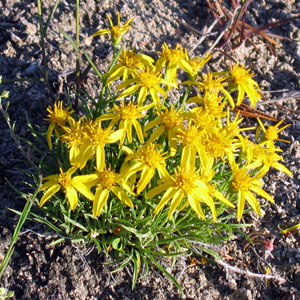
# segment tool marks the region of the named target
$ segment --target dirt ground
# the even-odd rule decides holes
[[[185,296],[181,295],[175,287],[154,268],[147,277],[138,281],[135,290],[131,289],[131,268],[110,275],[110,267],[102,264],[106,259],[102,254],[98,255],[96,249],[65,243],[52,247],[48,245],[57,237],[45,233],[45,227],[33,222],[26,222],[11,261],[1,280],[0,285],[15,293],[14,299],[64,300],[111,299],[155,299],[159,300],[192,299],[206,300],[221,299],[250,299],[279,300],[300,299],[300,240],[299,231],[285,237],[279,229],[288,227],[300,222],[300,97],[290,97],[300,91],[300,23],[299,19],[269,30],[273,33],[286,39],[277,38],[276,55],[272,54],[265,40],[256,36],[252,38],[253,43],[243,46],[231,54],[234,58],[252,68],[267,100],[285,97],[280,101],[258,105],[258,109],[292,125],[281,134],[292,143],[281,143],[285,164],[295,176],[291,178],[282,173],[273,171],[265,178],[265,188],[276,200],[275,205],[263,202],[265,214],[260,220],[251,214],[246,217],[246,222],[253,224],[245,233],[258,232],[266,234],[268,239],[274,239],[274,250],[268,251],[259,243],[242,250],[246,239],[241,235],[223,247],[223,261],[241,269],[263,274],[268,266],[274,276],[284,278],[285,282],[276,280],[268,281],[231,271],[218,264],[211,263],[191,265],[188,258],[180,257],[174,268],[163,262],[184,288]],[[104,0],[81,0],[81,49],[96,59],[96,64],[101,70],[105,70],[112,56],[110,42],[103,36],[93,40],[90,35],[97,30],[109,26],[105,14],[109,13],[114,16],[117,11],[121,11],[122,21],[134,16],[132,29],[125,37],[126,44],[154,56],[164,42],[174,47],[178,43],[191,50],[200,38],[199,32],[213,21],[206,1],[189,0],[185,1],[177,0],[122,0],[118,1]],[[6,79],[42,77],[41,50],[39,44],[37,7],[35,1],[0,0],[0,74]],[[0,115],[0,262],[8,248],[18,217],[6,208],[22,210],[25,202],[10,187],[8,181],[25,192],[31,189],[23,183],[28,179],[20,169],[24,168],[23,158],[10,136],[4,120]],[[74,38],[75,26],[75,1],[62,0],[49,27],[46,44],[48,54],[49,80],[54,93],[60,92],[59,96],[63,100],[69,87],[72,91],[72,76],[75,70],[75,55],[71,46],[58,31],[58,25]],[[0,92],[7,89],[10,93],[10,116],[15,125],[15,131],[20,137],[31,138],[26,123],[26,113],[33,124],[45,125],[45,110],[50,101],[43,82],[37,81],[1,84]],[[251,3],[246,21],[254,27],[293,16],[300,11],[300,1],[261,0]],[[208,49],[222,29],[217,26],[211,31],[217,33],[209,37],[193,51],[198,57]],[[216,52],[210,65],[213,71],[223,69],[231,61],[220,52]],[[90,72],[84,87],[92,96],[96,95],[99,84],[94,73]],[[55,1],[43,0],[43,10],[46,19]],[[197,30],[191,30],[186,23]],[[83,60],[83,66],[88,64]]]

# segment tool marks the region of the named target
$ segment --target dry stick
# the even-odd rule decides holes
[[[242,45],[251,35],[259,33],[264,30],[278,26],[279,26],[287,22],[298,19],[300,18],[300,12],[299,14],[295,14],[297,15],[286,19],[281,20],[268,24],[263,25],[256,28],[250,32],[246,34],[239,44],[233,48],[233,50],[236,49]]]
[[[226,30],[227,30],[230,25],[231,27],[232,21],[233,20],[229,20],[225,26],[225,27],[221,33],[210,48],[204,53],[203,57],[204,57],[214,49],[217,44],[226,32]]]
[[[287,281],[283,278],[279,276],[276,276],[264,274],[255,273],[250,271],[240,269],[240,268],[232,266],[229,264],[221,260],[216,260],[217,263],[225,268],[227,272],[229,270],[233,272],[255,278],[258,278],[266,280],[270,280],[270,279],[278,281],[283,283]]]
[[[248,276],[267,280],[270,279],[276,280],[284,283],[286,280],[284,278],[277,276],[256,273],[249,271],[240,269],[240,268],[232,266],[229,264],[219,259],[214,260],[220,265],[224,267],[227,271],[230,270],[236,273]],[[189,242],[203,246],[213,250],[213,251],[221,253],[225,250],[221,249],[223,248],[219,248],[215,245],[209,244],[207,243],[197,242],[190,240],[189,241]],[[198,252],[199,253],[197,249],[193,247],[193,249],[196,253]]]
[[[190,55],[195,51],[195,50],[203,41],[210,33],[217,23],[218,21],[218,19],[215,19],[208,29],[203,33],[202,34],[202,35],[196,44],[188,51]]]
[[[245,3],[241,6],[236,18],[235,17],[237,11],[239,7],[240,6],[237,6],[232,14],[231,21],[232,26],[228,34],[226,34],[226,39],[219,47],[220,49],[227,45],[230,42],[233,35],[235,31],[238,27],[238,24],[242,16],[243,17],[244,17],[247,9],[250,4],[253,0],[247,0],[246,3]],[[227,18],[229,18],[228,14],[223,13],[225,14]],[[243,33],[242,31],[242,36],[241,40],[243,40]]]
[[[263,101],[258,104],[260,105],[264,105],[274,103],[281,101],[291,100],[293,99],[300,98],[300,92],[292,92],[287,95],[288,96],[272,99]],[[276,92],[275,90],[274,92]]]

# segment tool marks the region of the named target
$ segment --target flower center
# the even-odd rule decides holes
[[[190,172],[183,170],[179,170],[179,171],[176,175],[175,184],[176,188],[181,189],[185,194],[189,194],[193,191],[191,190],[196,187],[195,181],[198,177],[197,176],[194,172],[188,171]]]
[[[160,114],[161,123],[168,129],[173,129],[177,126],[181,124],[183,119],[182,118],[179,112],[175,111],[172,107],[170,110],[167,110]]]
[[[277,129],[273,126],[271,126],[267,128],[265,133],[264,136],[267,140],[269,140],[273,141],[277,139],[278,139],[278,133]]]
[[[140,61],[139,55],[138,55],[134,52],[132,52],[128,50],[124,50],[120,56],[118,60],[125,66],[129,68],[134,68],[139,65]]]
[[[61,169],[60,172],[62,173],[58,175],[58,184],[63,188],[61,189],[66,189],[67,187],[71,187],[72,185],[72,179],[70,174],[64,173],[63,173]]]
[[[92,145],[96,147],[99,146],[104,146],[109,143],[110,143],[110,139],[109,137],[111,133],[111,130],[109,129],[102,129],[100,124],[96,127],[98,128],[92,127],[89,134],[90,141]]]
[[[154,73],[154,69],[151,70],[147,69],[140,73],[139,78],[140,84],[148,89],[149,89],[158,84],[159,84],[160,80],[160,79],[157,72],[157,74]]]
[[[252,181],[250,175],[248,175],[244,169],[237,169],[233,170],[233,179],[232,184],[233,188],[237,191],[247,192],[248,191]]]
[[[221,82],[226,78],[216,78],[214,79],[212,74],[210,73],[203,75],[203,79],[202,86],[205,91],[211,94],[218,94],[223,88],[225,83]]]
[[[121,102],[121,106],[119,110],[119,114],[122,120],[129,120],[131,121],[136,119],[140,117],[142,117],[141,116],[138,110],[138,106],[136,105],[134,105],[130,102],[126,107],[123,102]]]
[[[198,141],[199,135],[200,133],[197,127],[193,125],[192,125],[188,127],[190,128],[184,129],[179,129],[177,133],[177,137],[179,141],[184,145],[182,146],[191,146],[195,145]]]
[[[207,134],[206,133],[206,137],[201,139],[201,142],[205,149],[209,154],[215,158],[223,158],[225,151],[228,147],[228,145],[223,135],[222,135],[218,133],[211,132]]]
[[[71,113],[70,111],[63,109],[62,104],[63,106],[63,102],[62,101],[58,101],[60,102],[54,104],[53,111],[50,107],[46,110],[49,112],[49,116],[48,114],[49,119],[46,119],[51,123],[52,123],[56,124],[60,126],[65,124],[68,120],[69,117]]]
[[[161,54],[160,56],[166,59],[168,63],[173,63],[178,64],[181,60],[186,58],[186,54],[184,51],[184,49],[178,49],[179,46],[178,43],[175,49],[170,49],[167,45],[163,45]]]
[[[157,151],[154,149],[154,145],[148,145],[145,150],[141,150],[141,160],[144,164],[149,166],[150,167],[155,168],[164,161],[164,158],[162,156],[161,151]]]
[[[116,175],[113,171],[109,170],[105,170],[98,173],[98,179],[99,181],[97,185],[97,189],[106,189],[110,190],[112,187],[116,185]]]
[[[248,73],[249,72],[242,67],[240,67],[234,66],[234,67],[231,74],[231,80],[235,85],[239,85],[247,83],[248,81],[252,76],[252,75]]]

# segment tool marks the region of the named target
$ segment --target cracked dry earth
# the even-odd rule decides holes
[[[248,299],[281,300],[300,299],[300,240],[299,231],[285,237],[277,227],[286,228],[300,222],[300,99],[292,96],[300,91],[300,20],[295,20],[269,31],[286,39],[277,39],[276,56],[270,51],[265,40],[256,36],[252,37],[253,44],[246,44],[231,54],[239,62],[251,66],[264,93],[264,103],[258,105],[258,109],[291,125],[281,134],[292,143],[279,145],[284,151],[285,164],[295,175],[291,178],[281,173],[273,171],[265,178],[265,189],[276,198],[276,204],[262,202],[265,214],[260,220],[250,213],[244,221],[253,225],[244,232],[251,235],[259,232],[261,242],[246,246],[245,236],[240,235],[220,249],[223,262],[240,269],[263,274],[268,266],[274,276],[284,278],[285,282],[274,280],[269,281],[230,271],[221,265],[213,263],[202,264],[200,260],[194,265],[186,257],[180,257],[173,269],[168,261],[162,262],[182,285],[185,295],[181,295],[175,287],[154,268],[147,277],[138,281],[135,289],[131,290],[130,269],[110,275],[109,268],[102,264],[106,258],[97,254],[96,249],[88,249],[67,243],[49,246],[56,236],[44,234],[45,228],[33,222],[26,222],[11,261],[1,280],[0,285],[15,293],[14,299],[64,300],[71,299],[155,299],[159,300],[192,299]],[[104,71],[112,57],[111,46],[104,36],[91,40],[91,34],[101,28],[107,28],[106,12],[114,16],[116,11],[120,11],[123,20],[134,17],[132,30],[125,35],[125,43],[154,56],[164,42],[172,46],[178,43],[191,50],[200,38],[199,32],[213,22],[206,1],[125,0],[121,1],[95,0],[81,1],[81,48],[95,58],[99,69]],[[39,43],[37,10],[35,1],[0,0],[0,73],[4,80],[20,78],[42,78],[41,53]],[[0,130],[0,236],[0,262],[8,248],[18,217],[6,208],[22,210],[24,202],[9,186],[8,181],[23,191],[29,191],[24,184],[26,177],[18,169],[24,167],[20,153],[9,134],[5,121],[1,115]],[[75,1],[62,0],[49,27],[46,44],[48,55],[49,81],[54,92],[64,99],[66,89],[72,89],[72,77],[74,73],[75,57],[71,46],[58,31],[58,24],[73,37],[75,29]],[[50,101],[43,83],[39,81],[4,83],[0,88],[10,92],[10,105],[9,112],[17,134],[21,137],[31,138],[26,123],[26,113],[33,124],[44,125],[45,110]],[[293,16],[300,11],[300,1],[261,0],[251,2],[246,20],[253,27]],[[209,37],[193,51],[195,56],[208,50],[222,29],[216,26]],[[210,64],[212,72],[223,69],[230,63],[230,59],[216,51]],[[84,87],[92,96],[96,95],[99,84],[94,73],[90,72]],[[53,1],[43,0],[43,9],[45,16],[49,16]],[[267,239],[274,239],[274,249],[266,250],[261,243]],[[230,1],[223,1],[229,9]],[[282,101],[269,101],[280,98]]]

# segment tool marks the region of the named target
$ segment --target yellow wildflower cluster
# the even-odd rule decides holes
[[[103,114],[91,120],[84,117],[76,117],[70,109],[64,109],[61,102],[56,103],[53,109],[48,108],[50,124],[47,135],[48,145],[52,149],[51,136],[54,130],[57,139],[67,146],[69,157],[69,169],[64,171],[60,168],[60,174],[47,176],[40,190],[46,190],[40,202],[41,206],[60,190],[64,192],[72,210],[77,207],[79,193],[85,198],[93,202],[93,216],[98,217],[110,197],[115,197],[128,206],[133,207],[136,198],[142,195],[155,205],[154,213],[159,213],[169,202],[169,219],[178,211],[182,211],[188,206],[202,219],[208,216],[207,206],[214,221],[218,218],[217,206],[222,205],[237,210],[237,220],[241,219],[247,202],[257,214],[262,214],[257,195],[273,202],[274,198],[262,189],[262,178],[272,167],[291,176],[291,172],[279,162],[283,158],[277,153],[282,151],[274,145],[277,140],[284,141],[277,136],[287,125],[279,129],[282,121],[274,126],[265,127],[259,119],[254,141],[246,133],[256,127],[240,128],[243,120],[238,114],[234,116],[231,109],[241,104],[246,94],[253,107],[260,98],[259,85],[252,79],[253,74],[243,66],[236,64],[228,71],[221,73],[199,73],[211,56],[192,58],[187,54],[187,50],[178,45],[173,49],[164,43],[156,61],[150,56],[127,49],[122,50],[116,63],[108,75],[107,86],[118,79],[123,81],[116,87],[117,93],[114,105]],[[185,72],[189,79],[181,84],[196,87],[197,93],[188,99],[187,103],[196,103],[191,109],[180,102],[178,106],[167,101],[169,90],[179,88],[179,72]],[[95,35],[110,32],[114,43],[128,30],[131,19],[122,28],[118,14],[118,25],[114,26],[109,18],[112,29],[100,31]],[[117,156],[112,156],[112,144],[117,150]]]

